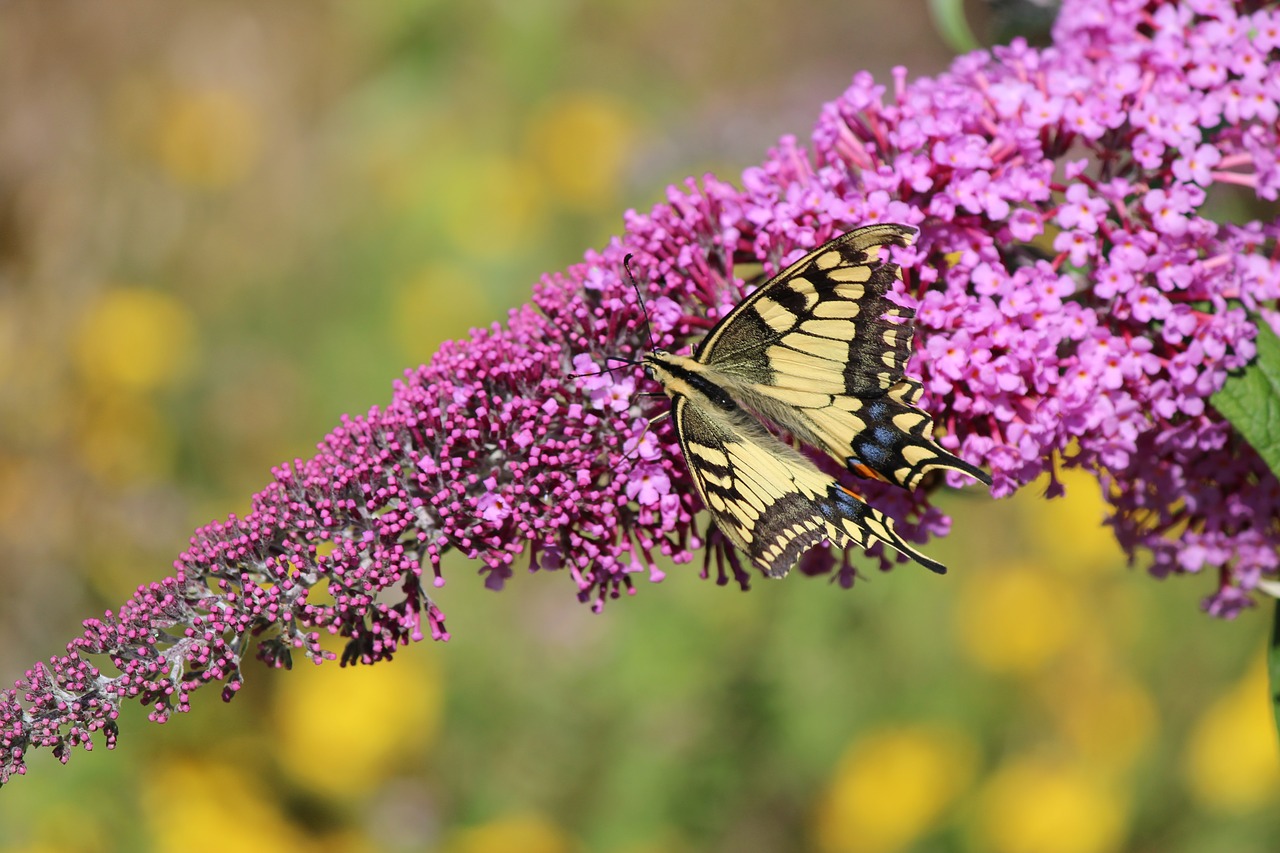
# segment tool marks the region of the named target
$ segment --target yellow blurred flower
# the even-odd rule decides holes
[[[1184,780],[1192,795],[1207,808],[1221,812],[1236,814],[1280,806],[1280,757],[1264,658],[1260,656],[1239,683],[1206,711],[1191,734],[1183,764]]]
[[[605,94],[586,92],[564,93],[541,105],[529,123],[528,144],[535,159],[541,168],[551,191],[567,206],[589,211],[604,206],[617,195],[635,129],[627,114],[624,103]]]
[[[500,314],[482,280],[458,266],[439,262],[423,268],[395,294],[395,304],[392,310],[393,334],[408,359],[426,360],[442,340],[464,337],[472,326],[485,326],[498,319]]]
[[[904,849],[936,826],[946,810],[971,782],[977,758],[977,748],[965,734],[941,727],[920,725],[874,731],[860,738],[847,748],[817,809],[815,831],[817,847],[824,851],[857,851],[861,853],[886,853]]]
[[[194,361],[196,349],[196,326],[185,307],[167,294],[137,287],[118,287],[104,292],[83,316],[75,343],[75,360],[79,370],[91,386],[117,387],[126,391],[145,392],[172,385],[186,376]]]
[[[297,783],[338,800],[349,796],[351,791],[371,789],[376,781],[406,765],[417,766],[436,737],[442,708],[442,690],[439,676],[427,656],[419,656],[412,661],[397,659],[372,666],[340,667],[331,661],[317,667],[298,657],[293,670],[281,683],[274,707],[275,739],[281,764]]]
[[[1065,489],[1065,496],[1049,502],[1041,498],[1048,483],[1047,475],[1022,490],[1027,495],[1036,497],[1030,508],[1035,515],[1035,534],[1041,546],[1039,550],[1053,567],[1068,574],[1085,575],[1113,572],[1125,565],[1125,556],[1112,531],[1104,522],[1109,510],[1096,477],[1078,469],[1059,470],[1058,477]]]
[[[974,847],[990,853],[1106,853],[1123,849],[1127,827],[1128,807],[1119,793],[1096,776],[1075,767],[1041,759],[1027,757],[1014,760],[1002,767],[987,781],[980,795],[974,830],[976,837]]]
[[[579,848],[572,838],[545,816],[534,813],[520,813],[506,816],[479,826],[462,830],[455,834],[447,848],[452,853],[509,853],[514,850],[523,853],[569,853]]]
[[[962,587],[956,601],[955,626],[961,650],[975,663],[993,672],[1025,675],[1034,673],[1058,655],[1082,630],[1081,613],[1075,588],[1060,577],[1033,566],[1012,566],[988,572]]]
[[[272,789],[263,784],[259,777],[238,767],[209,759],[175,758],[160,764],[142,776],[141,803],[147,830],[152,841],[149,849],[190,853],[221,853],[227,851],[311,850],[308,837],[290,822],[282,811]]]
[[[171,95],[160,116],[156,134],[156,152],[161,165],[172,180],[179,184],[202,190],[221,190],[243,179],[254,166],[260,153],[259,117],[241,95],[229,90],[212,88],[200,90],[182,90]]]

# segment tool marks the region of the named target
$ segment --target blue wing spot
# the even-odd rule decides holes
[[[858,457],[849,457],[847,465],[859,460],[878,470],[892,460],[893,455],[890,449],[868,441],[859,441],[856,449]]]
[[[859,521],[864,517],[868,506],[848,492],[833,483],[829,488],[829,494],[832,500],[832,506],[822,505],[824,517],[831,518],[827,513],[833,509],[841,517]]]
[[[872,431],[874,437],[874,441],[878,444],[887,446],[893,444],[898,432],[890,426],[885,425],[876,426]]]

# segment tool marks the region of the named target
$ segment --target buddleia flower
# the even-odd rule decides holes
[[[376,663],[418,638],[447,639],[442,555],[452,550],[478,562],[485,586],[499,590],[515,572],[547,573],[593,609],[661,578],[672,565],[745,588],[753,576],[705,523],[670,425],[635,361],[654,344],[673,351],[691,345],[763,278],[822,242],[855,226],[887,221],[916,227],[920,240],[894,256],[905,272],[893,299],[917,311],[917,352],[907,371],[921,380],[943,447],[992,473],[995,496],[1005,496],[1047,474],[1050,497],[1061,493],[1060,470],[1081,468],[1099,479],[1117,539],[1134,560],[1158,576],[1207,572],[1206,610],[1221,617],[1239,613],[1280,559],[1280,490],[1273,472],[1212,405],[1229,374],[1254,359],[1259,331],[1277,323],[1277,221],[1218,222],[1206,204],[1210,190],[1273,202],[1280,191],[1280,11],[1258,4],[1079,0],[1065,4],[1048,49],[1021,43],[961,56],[944,75],[910,80],[901,68],[884,84],[861,72],[843,94],[823,107],[809,142],[785,138],[735,184],[710,175],[669,189],[665,203],[625,217],[624,233],[567,270],[545,276],[505,322],[441,347],[429,364],[406,372],[386,405],[342,420],[310,457],[279,466],[246,513],[198,529],[168,577],[140,588],[120,609],[89,621],[63,654],[33,667],[0,700],[0,782],[23,770],[29,749],[49,746],[63,762],[98,731],[113,746],[120,703],[141,700],[157,722],[189,707],[193,690],[217,683],[228,700],[239,688],[246,654],[273,666],[326,657],[320,633],[345,636],[344,662]],[[894,518],[907,541],[921,542],[950,528],[927,489],[911,492],[867,481],[866,499]],[[799,569],[853,584],[865,558],[817,548],[802,559]],[[642,313],[622,267],[627,254],[650,313]],[[896,558],[877,547],[871,559],[886,567]]]

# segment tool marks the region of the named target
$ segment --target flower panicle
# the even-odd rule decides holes
[[[625,217],[626,235],[563,272],[546,275],[508,321],[442,347],[429,365],[405,372],[386,407],[343,420],[310,457],[278,468],[247,514],[200,528],[166,580],[142,587],[120,611],[88,622],[65,655],[35,667],[0,699],[0,784],[24,769],[27,750],[47,746],[62,760],[99,730],[113,746],[120,702],[142,700],[157,722],[189,709],[192,690],[216,681],[228,699],[243,686],[242,660],[250,649],[268,665],[290,667],[295,655],[323,661],[322,631],[346,638],[342,664],[381,661],[412,640],[449,638],[437,596],[445,583],[441,560],[450,550],[476,560],[487,587],[500,590],[518,570],[564,572],[590,607],[635,591],[638,576],[660,581],[659,557],[681,565],[703,550],[702,576],[746,587],[751,577],[717,531],[695,526],[698,503],[669,425],[649,421],[662,410],[643,393],[654,389],[633,362],[651,343],[673,350],[695,341],[756,283],[735,276],[735,263],[756,262],[770,275],[804,251],[856,225],[885,220],[920,227],[919,243],[895,255],[905,272],[899,299],[917,309],[917,373],[947,449],[991,470],[998,496],[1047,475],[1054,496],[1061,466],[1098,475],[1118,540],[1131,555],[1149,553],[1155,575],[1216,570],[1206,610],[1227,617],[1247,606],[1259,577],[1277,572],[1280,494],[1276,479],[1208,403],[1229,373],[1253,358],[1257,316],[1279,326],[1278,223],[1218,224],[1204,210],[1209,189],[1223,188],[1272,201],[1280,194],[1280,9],[1229,0],[1079,0],[1064,5],[1051,48],[1035,49],[1022,42],[958,58],[948,73],[909,82],[900,68],[888,88],[864,73],[822,110],[808,148],[786,137],[735,186],[711,176],[669,189],[666,203]],[[912,542],[947,533],[949,522],[923,492],[909,493],[868,482],[863,489]],[[800,571],[854,583],[853,562],[820,548],[805,555]],[[649,313],[643,316],[622,265],[628,253]]]

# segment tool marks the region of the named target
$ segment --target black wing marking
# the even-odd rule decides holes
[[[912,349],[914,312],[893,303],[887,296],[899,274],[898,266],[879,258],[882,247],[910,245],[916,231],[905,226],[882,224],[856,229],[832,240],[790,265],[742,302],[711,331],[694,354],[731,395],[810,445],[821,448],[852,471],[914,489],[931,470],[958,470],[990,485],[987,474],[935,444],[931,417],[915,405],[923,389],[903,373]]]
[[[677,393],[673,398],[674,421],[687,464],[704,503],[722,533],[768,575],[781,578],[804,552],[825,539],[842,548],[852,544],[867,548],[880,539],[935,572],[945,572],[945,567],[914,549],[895,532],[892,519],[862,501],[790,447],[786,446],[742,410],[721,407]]]

